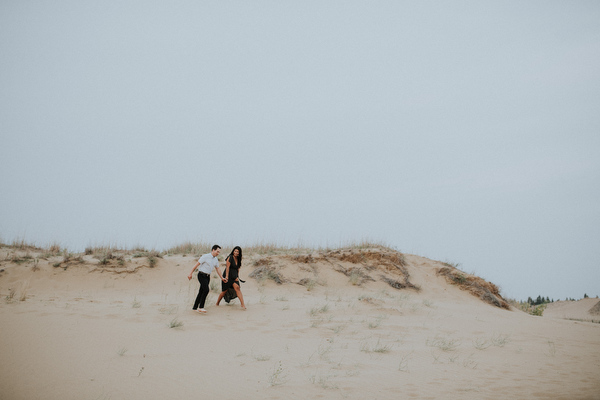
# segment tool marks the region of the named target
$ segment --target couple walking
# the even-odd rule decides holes
[[[210,289],[210,276],[213,269],[215,268],[222,282],[222,291],[219,296],[216,304],[218,307],[220,302],[227,293],[232,288],[240,301],[242,309],[246,310],[242,294],[240,289],[239,270],[242,264],[242,249],[237,245],[226,258],[226,267],[223,275],[218,266],[219,262],[217,257],[220,253],[221,247],[218,245],[214,245],[210,253],[202,255],[193,268],[187,278],[191,281],[193,272],[198,268],[198,279],[200,283],[200,288],[192,310],[202,313],[206,313],[205,305],[205,301]]]

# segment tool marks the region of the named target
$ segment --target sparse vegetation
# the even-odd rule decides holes
[[[268,361],[271,359],[271,355],[265,354],[256,354],[252,353],[252,358],[256,360],[257,361],[263,362],[264,361]]]
[[[255,279],[264,284],[268,280],[273,280],[275,283],[280,284],[286,282],[285,278],[278,272],[276,267],[270,258],[263,258],[255,261],[254,265],[257,267],[248,276]]]
[[[368,321],[367,325],[369,329],[375,329],[379,327],[380,327],[381,323],[384,318],[383,316],[378,316]]]
[[[504,347],[510,341],[509,339],[509,335],[505,335],[500,334],[496,335],[495,335],[491,338],[491,342],[494,346],[499,347]]]
[[[596,323],[600,324],[600,320],[591,319],[587,320],[588,319],[572,318],[567,318],[565,319],[574,321],[583,322],[587,322]]]
[[[184,326],[184,323],[176,318],[174,318],[168,323],[169,328],[180,328]]]
[[[314,374],[309,377],[309,381],[312,383],[317,385],[324,389],[338,389],[338,385],[330,383],[331,375],[324,375]]]
[[[6,299],[7,302],[12,302],[16,293],[15,289],[11,287],[11,288],[8,289],[8,293],[5,299]]]
[[[281,361],[279,361],[275,366],[269,378],[269,382],[270,386],[278,386],[283,384],[287,382],[287,375],[286,375],[283,367]]]
[[[485,302],[500,308],[510,309],[508,302],[500,295],[498,287],[490,282],[488,282],[483,279],[473,275],[467,274],[453,267],[446,266],[437,269],[436,273],[445,277],[447,281],[458,286],[461,290],[465,290],[478,297]]]
[[[403,354],[400,358],[399,367],[398,365],[398,370],[402,372],[409,372],[408,364],[409,358],[412,354],[412,352],[409,353],[404,355]]]
[[[140,301],[138,301],[135,297],[132,303],[132,308],[141,308],[142,305]]]
[[[463,360],[463,367],[471,369],[476,369],[478,364],[478,363],[474,361],[471,357],[474,355],[472,353],[471,355],[470,355]]]
[[[362,279],[361,274],[357,271],[352,271],[350,274],[349,278],[349,282],[353,285],[356,286],[361,284],[362,283]]]
[[[435,307],[432,301],[427,299],[424,299],[422,302],[423,305],[430,308],[435,308]]]
[[[364,342],[361,346],[360,350],[367,353],[379,353],[383,354],[388,353],[390,352],[392,348],[392,344],[382,344],[379,339],[378,339],[376,343],[373,345],[367,342]]]
[[[212,244],[204,243],[196,243],[187,242],[170,248],[165,251],[166,255],[180,254],[184,255],[191,254],[199,256],[203,254],[209,253],[211,250]]]
[[[327,304],[324,305],[319,307],[319,306],[311,308],[309,312],[310,317],[311,316],[315,316],[319,314],[326,313],[329,309],[329,305]]]
[[[27,284],[23,284],[21,290],[20,296],[19,297],[19,301],[23,302],[24,301],[27,299]]]
[[[12,263],[19,264],[31,262],[33,258],[29,252],[28,253],[24,255],[19,256],[21,255],[14,254],[7,260]]]
[[[408,277],[405,277],[404,281],[393,279],[383,275],[381,275],[381,279],[392,287],[396,289],[404,289],[408,288],[413,289],[417,291],[420,291],[420,287],[409,282]]]
[[[351,284],[356,286],[360,286],[369,281],[375,281],[362,267],[357,267],[345,268],[338,264],[335,266],[335,270],[342,273],[348,277]]]
[[[493,344],[486,339],[480,338],[476,338],[478,339],[473,340],[473,344],[476,349],[479,350],[484,350],[488,348]]]
[[[448,339],[437,336],[434,338],[428,338],[426,342],[426,346],[435,347],[443,351],[448,352],[456,350],[459,345],[460,345],[460,341],[456,339]]]
[[[312,291],[315,287],[317,285],[317,281],[314,279],[306,278],[304,278],[297,282],[297,283],[302,286],[307,287],[305,288],[309,291]]]

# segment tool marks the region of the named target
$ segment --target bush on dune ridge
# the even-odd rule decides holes
[[[482,278],[465,273],[452,266],[447,266],[437,269],[436,273],[445,277],[448,282],[457,286],[461,289],[465,290],[478,297],[485,302],[500,308],[510,310],[510,307],[507,301],[500,295],[498,287],[492,283],[484,280]]]

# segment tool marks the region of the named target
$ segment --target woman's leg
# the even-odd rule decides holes
[[[219,306],[220,302],[223,298],[226,293],[226,291],[223,291],[219,294],[218,299],[216,303],[216,306]]]
[[[234,282],[233,287],[237,295],[240,300],[241,306],[244,309],[246,309],[244,302],[243,296],[240,288],[239,284],[235,283]]]

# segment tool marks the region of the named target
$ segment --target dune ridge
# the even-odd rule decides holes
[[[1,329],[0,399],[115,399],[225,397],[265,399],[318,397],[360,399],[434,398],[455,399],[599,399],[600,324],[566,320],[561,316],[536,317],[489,301],[474,289],[485,288],[495,296],[496,286],[442,262],[380,246],[334,249],[279,249],[271,247],[245,251],[240,276],[247,282],[241,286],[249,310],[242,311],[237,300],[216,307],[214,303],[220,288],[214,273],[207,316],[190,311],[199,286],[197,280],[188,281],[186,277],[199,254],[149,251],[106,249],[79,254],[44,249],[0,247],[0,323]],[[498,292],[497,302],[504,301]]]

